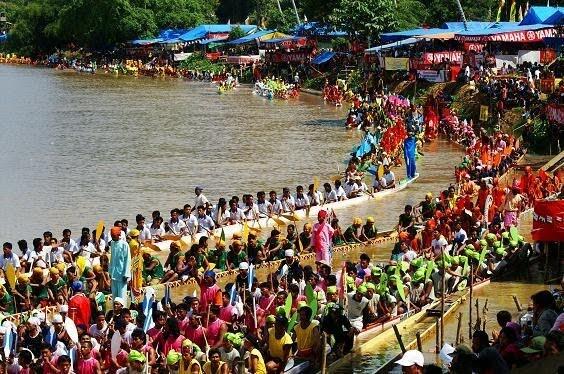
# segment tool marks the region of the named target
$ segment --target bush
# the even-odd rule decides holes
[[[325,78],[324,76],[319,76],[319,77],[308,79],[303,82],[302,87],[304,88],[316,90],[321,90],[324,88]]]
[[[179,68],[181,69],[206,72],[210,72],[216,74],[221,72],[225,70],[225,65],[218,63],[214,63],[205,58],[203,54],[199,53],[195,53],[183,61],[179,64]]]

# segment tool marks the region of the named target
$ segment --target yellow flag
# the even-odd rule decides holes
[[[315,176],[313,178],[314,192],[316,192],[319,187],[320,183],[319,177]]]
[[[249,233],[249,228],[246,221],[245,223],[244,221],[243,225],[242,236],[242,240],[245,244],[247,242]]]

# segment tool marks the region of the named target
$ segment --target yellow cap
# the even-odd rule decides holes
[[[367,223],[374,223],[374,218],[372,216],[368,216],[366,219]]]

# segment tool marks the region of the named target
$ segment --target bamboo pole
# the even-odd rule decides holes
[[[455,344],[457,345],[459,344],[461,331],[462,321],[463,312],[459,312],[458,318],[458,322],[457,326]]]
[[[436,354],[439,354],[440,350],[440,336],[439,338],[440,332],[440,326],[441,320],[440,322],[438,317],[435,326],[435,330],[436,340],[435,345],[436,343],[435,350]]]
[[[470,277],[469,275],[470,280],[469,303],[469,320],[468,324],[469,328],[468,333],[469,331],[469,339],[472,339],[472,309],[473,289],[473,264],[471,261],[470,268]]]
[[[516,295],[512,295],[513,300],[517,308],[518,312],[521,312],[523,310],[521,305]]]
[[[440,347],[442,347],[444,343],[444,323],[445,303],[445,299],[447,294],[446,287],[446,270],[444,253],[444,249],[443,248],[442,263],[442,268],[443,272],[442,277],[442,287],[441,308],[440,331]]]
[[[322,348],[321,353],[322,351],[321,364],[321,374],[326,374],[326,367],[327,361],[326,352],[327,336],[325,332],[323,332],[322,335]]]
[[[393,329],[401,349],[402,353],[405,353],[406,351],[405,347],[403,343],[402,338],[397,327],[398,326],[394,324],[393,327]]]

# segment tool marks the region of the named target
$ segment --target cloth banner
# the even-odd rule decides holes
[[[524,63],[525,62],[535,63],[535,62],[539,63],[540,61],[540,55],[541,55],[540,51],[524,50],[519,50],[518,53],[518,60],[520,64]]]
[[[495,55],[496,64],[496,68],[500,69],[501,68],[502,68],[504,62],[506,65],[506,67],[510,66],[514,68],[517,66],[518,60],[518,55]]]
[[[449,60],[451,63],[462,64],[463,58],[463,52],[459,51],[442,51],[444,52],[424,53],[423,56],[423,61],[428,64],[440,63],[444,60]]]
[[[556,36],[556,28],[546,28],[546,29],[522,31],[505,32],[487,35],[461,35],[459,34],[455,35],[455,40],[465,42],[511,42],[524,43],[543,42],[544,38],[552,37]]]
[[[531,232],[533,240],[538,241],[564,241],[564,200],[539,200],[534,203],[533,228]]]
[[[564,125],[564,105],[553,104],[549,104],[546,108],[546,116],[549,121],[552,122],[562,125]]]
[[[540,60],[541,64],[549,64],[556,59],[556,51],[552,49],[548,48],[549,49],[541,49],[540,52]]]
[[[482,52],[486,44],[480,43],[465,42],[464,44],[463,42],[464,48],[464,50],[467,51],[471,52],[480,53]]]
[[[417,73],[419,78],[433,83],[441,83],[446,81],[446,75],[444,70],[438,70],[440,71],[432,70],[418,70]]]
[[[385,70],[389,71],[404,70],[408,70],[409,62],[409,58],[401,58],[385,57],[384,60],[385,66]]]

